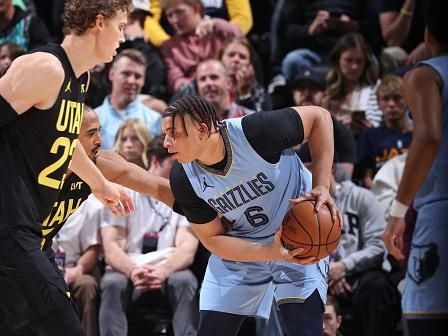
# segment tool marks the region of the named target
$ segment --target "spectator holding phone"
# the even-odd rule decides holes
[[[376,91],[380,81],[378,79],[379,69],[377,64],[374,60],[371,50],[364,37],[357,33],[351,33],[343,36],[336,44],[329,56],[329,70],[326,77],[327,93],[324,102],[324,106],[334,115],[336,119],[351,127],[353,132],[356,134],[367,128],[379,126],[382,119],[382,113],[378,106],[376,94]]]

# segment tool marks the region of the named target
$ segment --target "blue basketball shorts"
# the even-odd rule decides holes
[[[224,260],[212,254],[209,261],[200,294],[200,310],[206,310],[224,312],[234,314],[269,318],[273,296],[278,304],[285,303],[303,302],[307,298],[317,289],[323,302],[326,302],[328,271],[328,257],[318,263],[307,266],[283,262],[240,262]]]
[[[417,219],[412,241],[412,245],[408,262],[408,268],[406,276],[404,293],[402,301],[403,313],[405,317],[409,319],[430,318],[448,318],[448,205],[448,201],[439,201],[422,206],[418,211]]]

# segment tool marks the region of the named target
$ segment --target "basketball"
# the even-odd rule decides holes
[[[302,258],[313,257],[320,260],[331,254],[337,248],[341,234],[340,230],[341,224],[338,217],[333,223],[330,211],[326,204],[322,205],[318,213],[314,211],[315,201],[303,201],[293,206],[288,212],[284,218],[282,225],[282,232],[281,239],[284,247],[290,250],[303,247],[304,251],[296,257]]]

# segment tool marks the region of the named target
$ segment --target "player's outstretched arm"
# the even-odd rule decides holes
[[[211,221],[205,224],[192,224],[192,228],[194,232],[203,245],[212,253],[224,259],[245,262],[272,261],[286,261],[306,265],[310,263],[316,262],[313,257],[304,259],[295,258],[295,256],[304,252],[301,248],[291,251],[287,250],[280,241],[281,231],[281,227],[277,232],[272,244],[262,244],[249,242],[243,239],[226,235],[227,230],[225,225],[221,218],[217,217]]]
[[[123,187],[107,180],[101,173],[92,160],[89,159],[83,148],[81,143],[79,141],[73,154],[73,158],[69,169],[71,170],[89,185],[97,199],[108,206],[108,207],[114,215],[124,215],[129,213],[135,209],[131,198],[128,196]]]
[[[57,98],[64,79],[64,71],[61,64],[57,58],[51,54],[38,52],[32,54],[21,56],[14,61],[4,76],[0,80],[0,127],[4,126],[33,106],[44,110],[53,106]]]
[[[172,209],[174,202],[174,197],[172,193],[168,179],[154,175],[134,164],[127,161],[115,152],[108,150],[101,150],[97,158],[97,166],[106,178],[125,187],[150,196],[164,203]]]

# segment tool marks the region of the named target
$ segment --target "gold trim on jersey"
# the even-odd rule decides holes
[[[224,143],[224,148],[225,146],[227,160],[226,165],[223,170],[219,170],[206,165],[197,160],[195,162],[198,166],[207,172],[221,177],[226,177],[231,169],[233,165],[234,156],[232,143],[229,137],[226,125],[223,122],[220,129],[220,133],[223,139]]]

